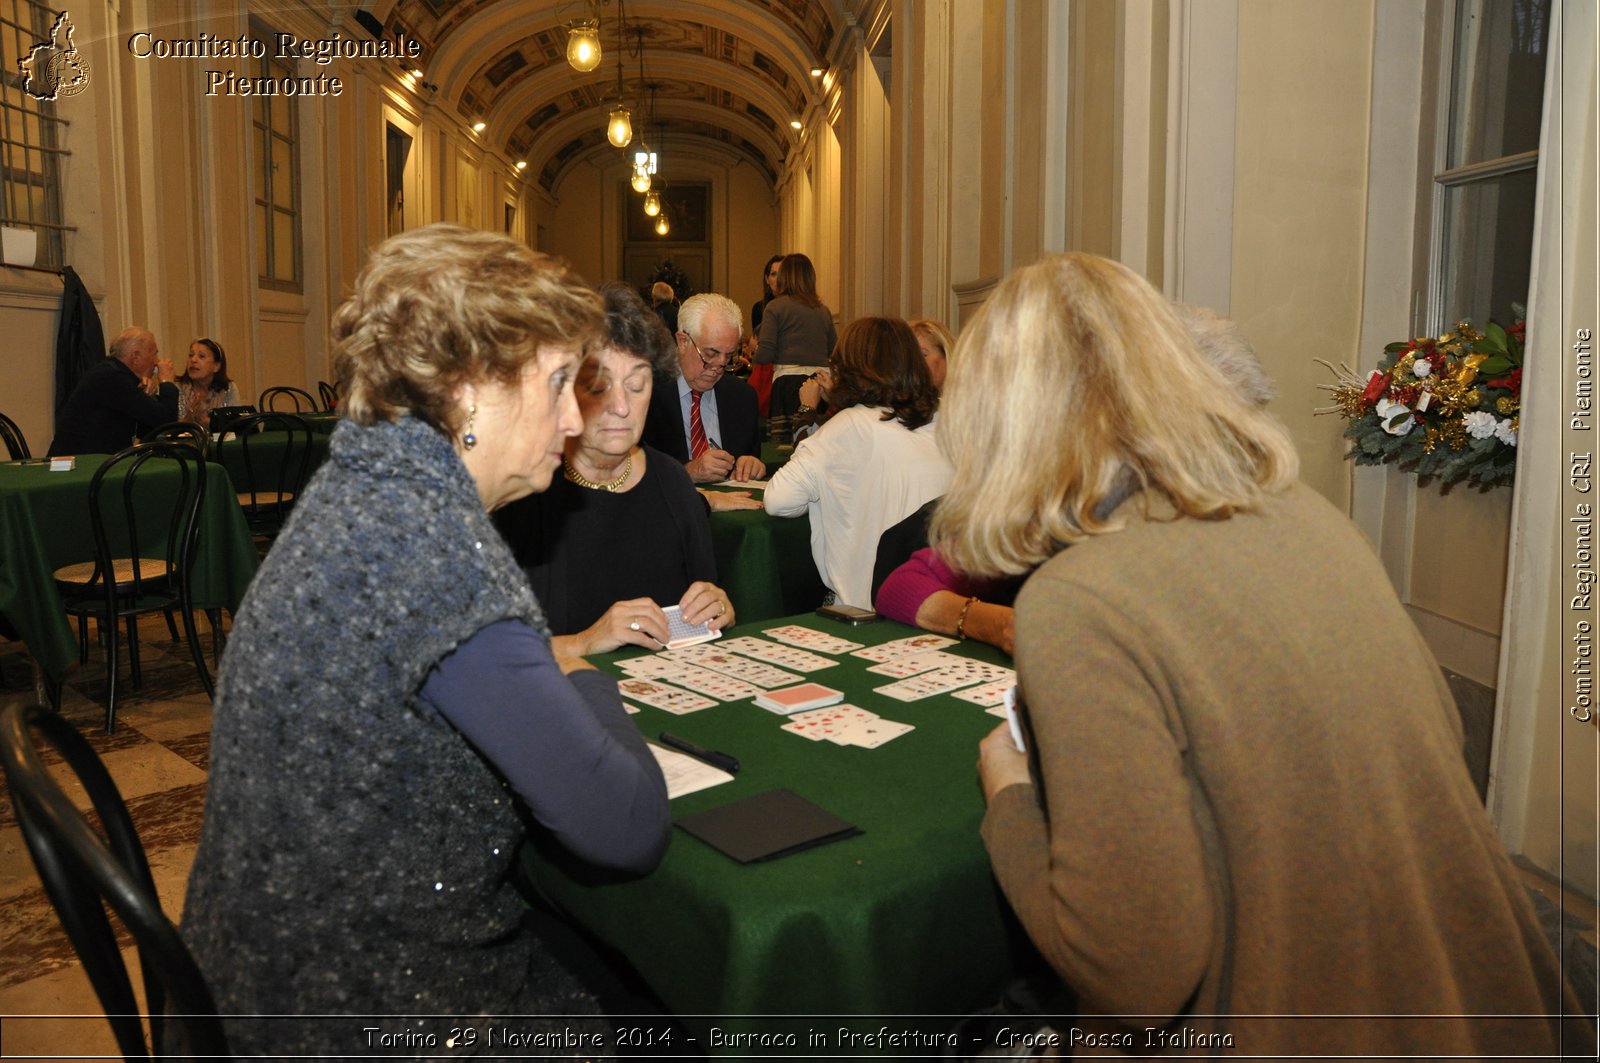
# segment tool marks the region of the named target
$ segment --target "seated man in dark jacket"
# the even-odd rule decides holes
[[[766,468],[760,457],[756,395],[750,385],[725,373],[730,359],[738,351],[743,319],[739,307],[723,295],[702,293],[685,300],[678,312],[679,329],[675,335],[680,372],[670,379],[658,379],[650,401],[642,442],[683,462],[695,483],[765,478]]]
[[[172,362],[160,358],[155,336],[146,329],[135,327],[125,329],[110,345],[110,355],[87,371],[59,414],[57,433],[49,449],[50,456],[91,453],[113,454],[129,446],[139,433],[177,419],[179,395]]]

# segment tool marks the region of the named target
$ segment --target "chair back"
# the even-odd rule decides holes
[[[128,605],[161,595],[190,612],[189,573],[195,550],[206,486],[206,461],[188,441],[158,440],[134,445],[108,458],[96,471],[89,486],[90,525],[94,536],[96,570],[89,586],[100,587],[106,598],[107,617],[128,611]],[[151,570],[136,562],[142,559],[158,559],[165,564]],[[135,564],[118,566],[118,559],[132,559]]]
[[[6,415],[0,412],[0,442],[3,442],[11,460],[21,460],[31,458],[31,452],[24,436],[18,425]]]
[[[282,406],[287,407],[290,413],[313,413],[318,411],[317,401],[308,392],[294,387],[284,386],[266,388],[260,395],[257,405],[264,412],[275,412]]]
[[[218,443],[215,453],[233,477],[240,504],[253,532],[271,536],[279,530],[309,478],[313,433],[308,423],[302,417],[286,413],[261,413],[241,418],[232,424],[233,436]]]
[[[190,444],[204,457],[209,457],[210,443],[210,435],[206,427],[197,422],[184,420],[167,423],[144,433],[138,441],[145,443],[162,440]]]
[[[338,390],[334,385],[324,381],[318,381],[317,385],[320,398],[323,405],[323,410],[330,412],[336,411],[340,397]]]
[[[0,760],[18,824],[44,887],[98,997],[126,1059],[148,1059],[171,1048],[183,1055],[227,1058],[229,1051],[215,1002],[191,953],[160,906],[145,852],[116,784],[86,739],[60,716],[39,706],[16,703],[0,712]],[[40,749],[54,749],[86,792],[105,834],[98,833],[43,763]],[[148,1012],[141,1017],[130,977],[105,908],[115,912],[137,945]]]

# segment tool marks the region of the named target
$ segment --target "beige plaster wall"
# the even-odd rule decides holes
[[[748,315],[750,306],[761,298],[761,270],[769,255],[790,249],[779,235],[779,213],[771,185],[763,173],[732,158],[698,151],[687,145],[673,149],[663,153],[662,175],[667,179],[709,183],[711,191],[710,238],[713,288],[735,300]],[[615,153],[601,153],[567,171],[548,205],[541,202],[530,224],[545,225],[551,253],[564,257],[592,284],[620,277],[624,222],[622,202],[617,191],[628,176],[628,163]]]
[[[1337,418],[1313,416],[1326,372],[1310,360],[1318,355],[1331,361],[1366,360],[1358,348],[1362,311],[1361,300],[1373,4],[1359,0],[1330,5],[1313,0],[1242,0],[1239,9],[1235,219],[1233,233],[1233,315],[1252,341],[1280,390],[1272,409],[1288,425],[1300,453],[1303,480],[1345,510],[1349,500],[1349,475]],[[1308,77],[1303,64],[1283,61],[1285,56],[1315,56],[1317,68],[1338,75]]]

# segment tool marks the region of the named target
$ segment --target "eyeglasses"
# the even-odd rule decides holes
[[[692,335],[686,331],[682,331],[682,335],[689,339],[696,354],[705,369],[718,368],[725,368],[734,352],[728,351],[721,352],[713,350],[710,358],[703,352]]]

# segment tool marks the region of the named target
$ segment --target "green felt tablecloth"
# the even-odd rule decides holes
[[[45,465],[0,464],[0,607],[49,678],[58,681],[77,658],[77,638],[63,608],[51,575],[57,567],[94,559],[94,541],[88,513],[88,486],[105,455],[78,455],[73,471],[54,473]],[[208,465],[207,485],[193,575],[193,590],[196,607],[235,609],[255,573],[259,560],[227,474],[220,466]],[[163,519],[158,502],[149,509],[154,521]]]
[[[279,470],[289,444],[289,433],[282,431],[267,431],[252,435],[248,444],[251,470],[256,474],[258,490],[272,491],[277,489]],[[249,487],[245,459],[245,445],[236,437],[216,443],[212,450],[212,460],[225,468],[232,480],[236,492],[246,491]],[[314,429],[310,439],[310,461],[307,473],[308,479],[326,458],[329,450],[330,435]]]
[[[627,958],[661,999],[703,1039],[711,1030],[773,1030],[771,1015],[835,1017],[850,1026],[849,1016],[965,1014],[993,1002],[1028,950],[994,880],[978,832],[984,806],[975,771],[978,742],[1000,722],[981,707],[945,695],[906,704],[872,692],[894,680],[865,672],[871,662],[844,655],[839,664],[806,677],[846,692],[845,701],[916,728],[874,751],[811,741],[780,730],[786,720],[745,700],[678,717],[644,706],[634,720],[652,740],[662,729],[739,758],[743,768],[734,781],[673,800],[674,817],[784,786],[862,828],[864,834],[766,863],[742,865],[678,829],[661,867],[641,880],[606,882],[547,849],[523,851],[522,868],[542,896]],[[811,615],[785,619],[870,645],[912,634],[914,630],[888,621],[853,627]],[[952,651],[997,663],[1006,660],[990,647],[967,642]],[[949,1019],[929,1019],[925,1028],[947,1029]],[[595,659],[613,671],[618,654]],[[759,634],[741,625],[738,635]]]
[[[718,511],[710,515],[713,551],[717,567],[719,584],[729,595],[734,607],[740,634],[748,624],[812,610],[822,602],[826,589],[817,572],[811,553],[809,519],[774,517],[760,510]]]

